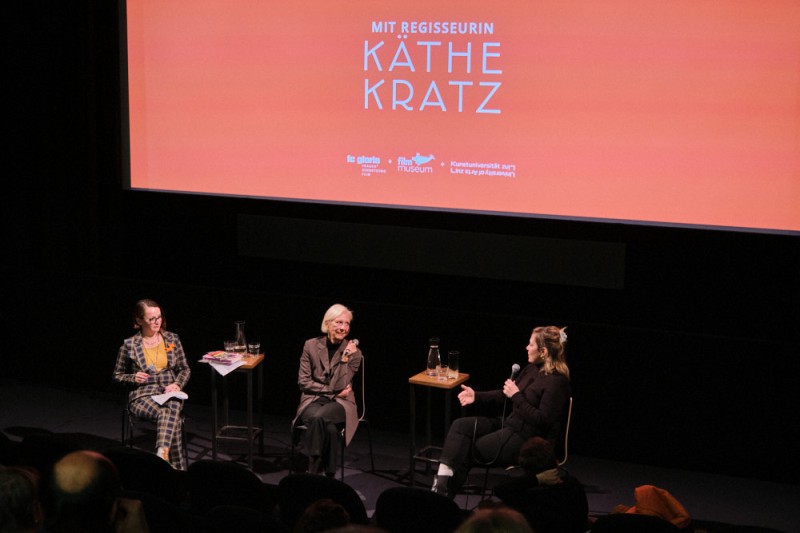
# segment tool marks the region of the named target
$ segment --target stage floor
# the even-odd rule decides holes
[[[591,516],[606,514],[617,504],[634,505],[634,487],[649,484],[666,489],[683,504],[693,519],[772,528],[787,533],[800,531],[800,486],[663,468],[570,455],[566,468],[583,483],[586,489]],[[120,436],[120,401],[105,394],[45,387],[12,381],[0,381],[0,430],[15,442],[34,432],[48,432],[73,435],[90,448],[99,450],[118,443]],[[371,517],[378,495],[386,488],[408,483],[409,438],[406,434],[371,430],[376,472],[371,472],[367,432],[362,426],[345,454],[345,481],[359,492]],[[254,459],[254,470],[264,482],[275,484],[288,473],[289,418],[266,417],[265,454]],[[189,401],[186,407],[189,456],[190,462],[211,457],[211,413],[209,407],[194,405]],[[247,463],[243,445],[236,443],[222,443],[218,459]],[[481,497],[477,495],[459,495],[456,501],[465,509],[475,508]],[[430,484],[430,478],[419,465],[415,479],[418,484]],[[475,469],[470,481],[479,484],[483,482],[483,469]],[[144,434],[136,441],[144,447],[155,440],[153,435]],[[506,475],[501,469],[491,470],[490,484]],[[243,413],[232,413],[233,417],[244,419]]]

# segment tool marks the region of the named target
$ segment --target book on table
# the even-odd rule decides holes
[[[220,364],[229,365],[242,359],[242,355],[240,354],[222,351],[214,351],[206,353],[203,357],[203,361],[210,362]]]

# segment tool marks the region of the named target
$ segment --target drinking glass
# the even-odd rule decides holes
[[[448,351],[448,366],[449,370],[447,375],[448,379],[457,379],[459,376],[459,359],[460,355],[459,351]]]
[[[226,340],[228,341],[224,341],[224,351],[228,353],[234,353],[235,351],[236,345],[236,341],[234,340]]]
[[[437,367],[437,380],[440,381],[445,381],[447,380],[448,372],[448,365],[446,364],[442,364],[438,366]]]
[[[250,341],[247,345],[247,357],[257,357],[260,352],[260,342],[256,341]]]

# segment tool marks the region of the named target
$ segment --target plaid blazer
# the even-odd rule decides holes
[[[170,384],[177,383],[183,391],[188,382],[191,374],[180,339],[177,334],[163,330],[161,334],[165,342],[167,355],[167,367],[162,371],[149,377],[146,383],[135,383],[135,373],[140,372],[148,372],[143,345],[142,336],[140,332],[125,340],[119,350],[113,375],[114,381],[134,388],[129,392],[129,403],[144,396],[163,393],[165,387]]]

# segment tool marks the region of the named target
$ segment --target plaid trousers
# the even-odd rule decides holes
[[[157,426],[156,448],[165,447],[169,449],[170,463],[174,469],[187,470],[187,459],[184,454],[183,437],[181,423],[181,412],[183,404],[182,400],[173,398],[160,405],[149,396],[145,396],[134,400],[129,405],[129,411],[136,416],[155,421]]]

